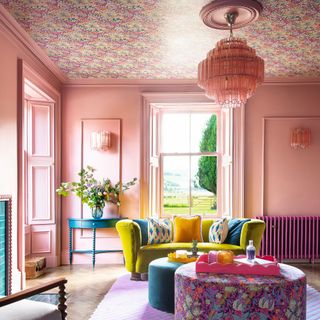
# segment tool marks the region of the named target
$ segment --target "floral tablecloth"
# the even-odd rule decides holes
[[[195,263],[189,263],[178,268],[175,274],[175,320],[200,320],[213,319],[236,320],[250,319],[251,320],[301,320],[306,319],[306,279],[305,275],[301,270],[281,263],[281,276],[239,275],[229,274],[195,273]]]

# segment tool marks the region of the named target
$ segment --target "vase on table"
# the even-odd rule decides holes
[[[93,207],[92,210],[92,217],[95,219],[101,219],[101,218],[103,215],[103,208],[101,207]]]

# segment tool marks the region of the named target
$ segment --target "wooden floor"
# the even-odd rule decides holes
[[[65,277],[68,279],[67,288],[68,295],[67,304],[68,320],[88,320],[101,300],[117,278],[118,277],[127,272],[122,265],[97,265],[94,270],[93,270],[91,265],[74,265],[71,267],[67,266],[63,266],[47,270],[46,274],[36,279],[27,281],[27,287],[31,287],[35,285],[57,277]],[[320,292],[320,264],[293,264],[306,273],[308,283]]]
[[[121,275],[127,273],[123,265],[97,265],[93,271],[92,265],[73,265],[72,267],[68,266],[64,266],[48,269],[44,275],[38,278],[31,280],[27,280],[27,288],[47,281],[59,277],[63,277],[67,278],[66,290],[68,294],[67,299],[67,320],[85,320],[89,319],[99,303],[117,278]],[[54,293],[54,290],[49,291]]]

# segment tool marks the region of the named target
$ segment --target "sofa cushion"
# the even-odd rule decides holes
[[[170,220],[165,218],[163,219],[151,218],[147,218],[148,224],[148,244],[154,244],[167,243],[172,241],[172,229]]]
[[[176,250],[186,250],[191,251],[192,247],[192,243],[188,242],[174,242],[170,243],[166,243],[149,245],[144,246],[140,248],[140,251],[158,251],[165,250],[169,252],[173,252]],[[203,251],[203,252],[207,252],[211,250],[231,250],[240,251],[238,252],[243,253],[243,249],[239,246],[230,244],[224,244],[226,243],[221,244],[206,242],[198,242],[197,246],[200,252]]]
[[[240,238],[243,225],[247,222],[251,220],[252,219],[231,219],[228,224],[228,234],[226,239],[224,243],[228,244],[239,245],[240,245]]]
[[[209,233],[209,242],[217,243],[220,244],[224,242],[228,234],[228,220],[225,218],[221,219],[223,220],[219,220],[213,223],[210,228]]]
[[[209,219],[202,219],[202,232],[203,242],[209,242],[209,232],[211,225],[217,220]]]
[[[145,219],[134,219],[133,221],[137,223],[139,225],[141,232],[141,244],[142,246],[148,244],[148,221]]]
[[[38,320],[42,319],[49,320],[61,320],[61,314],[57,307],[57,306],[43,302],[33,301],[25,299],[2,307],[0,309],[0,319],[29,320]]]
[[[150,262],[158,258],[165,257],[171,252],[178,250],[184,250],[191,251],[192,246],[192,242],[182,242],[178,243],[172,242],[173,243],[156,244],[152,245],[148,245],[141,247],[137,255],[137,258],[135,272],[144,273],[148,272],[148,266]],[[239,246],[232,245],[228,244],[220,244],[205,242],[201,242],[197,244],[197,246],[200,252],[208,252],[212,250],[229,250],[233,251],[235,255],[244,254],[244,250]]]
[[[192,240],[198,240],[196,241],[201,242],[203,241],[202,236],[202,217],[199,215],[196,215],[192,216],[175,216],[173,217],[174,225],[174,242],[192,242]]]

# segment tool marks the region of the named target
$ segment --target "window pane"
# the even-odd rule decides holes
[[[189,213],[189,156],[165,156],[163,159],[163,206],[164,214],[184,214]]]
[[[191,152],[212,152],[216,151],[216,142],[217,132],[216,128],[217,118],[215,114],[209,113],[191,113]]]
[[[164,113],[162,117],[162,152],[168,153],[169,152],[189,152],[189,138],[190,132],[189,125],[190,117],[189,113]]]
[[[191,159],[191,214],[212,214],[216,213],[217,207],[217,158],[213,156],[193,156]]]

